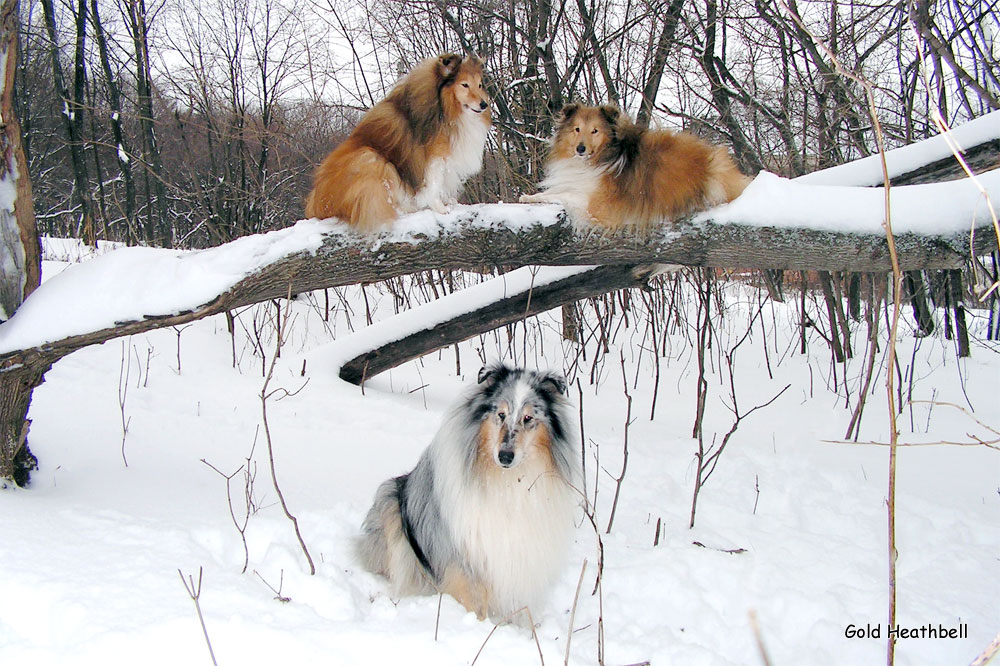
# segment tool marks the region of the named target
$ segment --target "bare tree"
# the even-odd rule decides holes
[[[18,1],[6,0],[0,6],[0,55],[2,59],[4,76],[0,82],[0,113],[4,120],[0,138],[0,183],[9,198],[0,201],[0,281],[0,318],[7,320],[40,283],[41,252],[33,214],[31,187],[21,139],[21,131],[17,116],[14,112],[13,91],[16,70],[18,34]],[[0,488],[10,480],[19,485],[27,483],[29,473],[37,464],[28,446],[27,438],[30,422],[26,419],[34,384],[30,382],[7,385],[0,393]]]

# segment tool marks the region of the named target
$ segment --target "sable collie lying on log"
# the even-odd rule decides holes
[[[579,476],[579,449],[565,392],[566,382],[559,376],[498,365],[480,370],[478,387],[453,407],[412,472],[384,482],[378,489],[357,544],[357,554],[366,569],[389,578],[393,595],[448,593],[481,619],[487,616],[497,622],[526,619],[514,615],[525,606],[535,608],[561,570],[573,529],[574,513],[581,496],[574,486]]]
[[[398,215],[428,207],[444,213],[458,194],[465,179],[480,170],[491,117],[482,82],[483,70],[479,59],[449,54],[424,60],[397,84],[385,99],[376,104],[362,119],[347,139],[327,156],[316,171],[312,190],[306,200],[305,212],[308,217],[340,217],[364,232],[371,232],[393,221]]]
[[[724,147],[713,146],[690,134],[640,128],[614,106],[593,107],[570,104],[562,109],[546,167],[546,176],[540,184],[541,193],[522,196],[519,201],[561,203],[577,219],[594,223],[612,231],[631,226],[644,230],[670,221],[690,212],[728,202],[741,194],[750,180],[737,169]]]

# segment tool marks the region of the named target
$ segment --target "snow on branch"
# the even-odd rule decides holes
[[[892,184],[911,184],[940,181],[961,176],[962,171],[945,136],[937,135],[930,138],[888,151],[885,155],[888,173]],[[978,171],[986,171],[1000,165],[1000,111],[994,111],[951,130],[951,139],[962,149],[965,159]],[[798,178],[797,182],[813,185],[842,185],[879,186],[883,184],[881,156],[876,154],[868,157],[807,174]]]
[[[337,221],[304,220],[289,229],[243,238],[212,249],[195,251],[124,248],[72,267],[43,284],[0,329],[0,363],[8,365],[23,355],[18,352],[38,348],[44,358],[57,358],[77,348],[120,336],[182,323],[252,303],[316,289],[381,280],[428,269],[467,269],[537,265],[633,265],[663,263],[714,267],[886,271],[890,265],[882,226],[882,192],[868,188],[805,185],[765,173],[760,175],[740,198],[732,203],[680,221],[648,236],[595,234],[577,231],[558,205],[489,204],[459,207],[444,216],[425,211],[402,218],[388,231],[373,237],[358,236]],[[990,251],[998,246],[979,191],[968,181],[892,188],[892,211],[902,269],[958,267],[971,255]],[[1000,197],[1000,169],[980,177],[994,201]]]

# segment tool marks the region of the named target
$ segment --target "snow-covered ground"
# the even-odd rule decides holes
[[[588,483],[604,548],[602,595],[592,596],[599,550],[595,532],[581,516],[571,557],[547,607],[532,610],[545,663],[562,663],[581,564],[588,561],[573,627],[570,664],[597,664],[601,626],[605,664],[761,664],[750,618],[755,613],[772,664],[884,664],[887,604],[887,448],[840,442],[859,394],[865,353],[863,329],[855,333],[856,359],[834,371],[826,344],[811,328],[808,355],[798,353],[797,303],[767,303],[735,356],[737,398],[743,413],[792,385],[776,402],[743,420],[700,495],[695,529],[688,529],[697,445],[692,436],[697,368],[688,330],[658,319],[660,361],[655,418],[649,419],[656,371],[648,324],[637,299],[625,320],[617,307],[607,356],[591,338],[584,355],[560,337],[559,311],[459,345],[460,375],[452,348],[372,379],[363,391],[336,378],[337,345],[366,323],[366,301],[374,321],[393,315],[394,295],[372,286],[331,291],[328,323],[322,291],[294,301],[290,332],[269,387],[295,393],[267,402],[278,480],[317,567],[313,577],[272,485],[261,419],[262,362],[257,337],[270,364],[274,345],[273,304],[242,310],[233,340],[222,317],[82,349],[56,364],[33,396],[31,447],[42,462],[29,490],[0,492],[0,664],[211,664],[197,612],[178,574],[202,578],[200,605],[218,664],[470,664],[491,664],[539,664],[538,648],[528,631],[478,621],[449,599],[425,598],[391,599],[383,581],[359,569],[349,547],[380,481],[411,468],[455,395],[474,383],[482,358],[567,370],[575,403],[582,388]],[[1000,630],[1000,450],[944,445],[900,449],[897,500],[899,622],[906,627],[967,627],[967,638],[900,640],[897,664],[961,664],[970,662]],[[1000,348],[978,340],[971,359],[957,361],[952,343],[938,338],[917,339],[904,325],[899,349],[904,395],[964,407],[908,405],[899,421],[904,443],[996,438],[971,417],[999,430]],[[727,286],[725,314],[711,356],[705,444],[729,430],[728,377],[722,355],[740,340],[762,297],[751,286]],[[874,379],[859,441],[886,440],[885,370]],[[622,457],[626,407],[620,352],[632,401],[628,465],[611,534],[605,534]],[[249,566],[227,499],[227,479],[237,522],[245,518],[243,471],[249,457],[253,508],[245,529]],[[880,627],[882,639],[844,636],[850,625]],[[61,262],[46,262],[46,276],[65,268]],[[985,322],[975,318],[970,329],[981,337]]]

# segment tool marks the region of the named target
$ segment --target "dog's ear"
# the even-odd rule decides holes
[[[437,71],[439,76],[442,81],[448,81],[456,75],[462,63],[462,57],[456,54],[450,53],[439,55],[437,66]]]
[[[606,104],[599,107],[600,112],[602,116],[609,125],[613,127],[617,125],[621,118],[621,111],[615,106],[610,104]]]
[[[491,387],[506,377],[512,371],[505,365],[501,364],[497,364],[492,366],[485,366],[481,368],[478,374],[478,383],[483,384],[487,387]]]
[[[561,125],[571,120],[581,108],[580,104],[576,103],[569,103],[564,105],[558,116],[557,123]]]
[[[481,73],[483,72],[484,68],[484,64],[482,59],[478,56],[474,54],[466,55],[464,62],[468,65],[476,69]]]
[[[552,373],[544,373],[539,376],[537,384],[538,387],[566,395],[568,391],[567,383],[564,377],[558,374]]]

